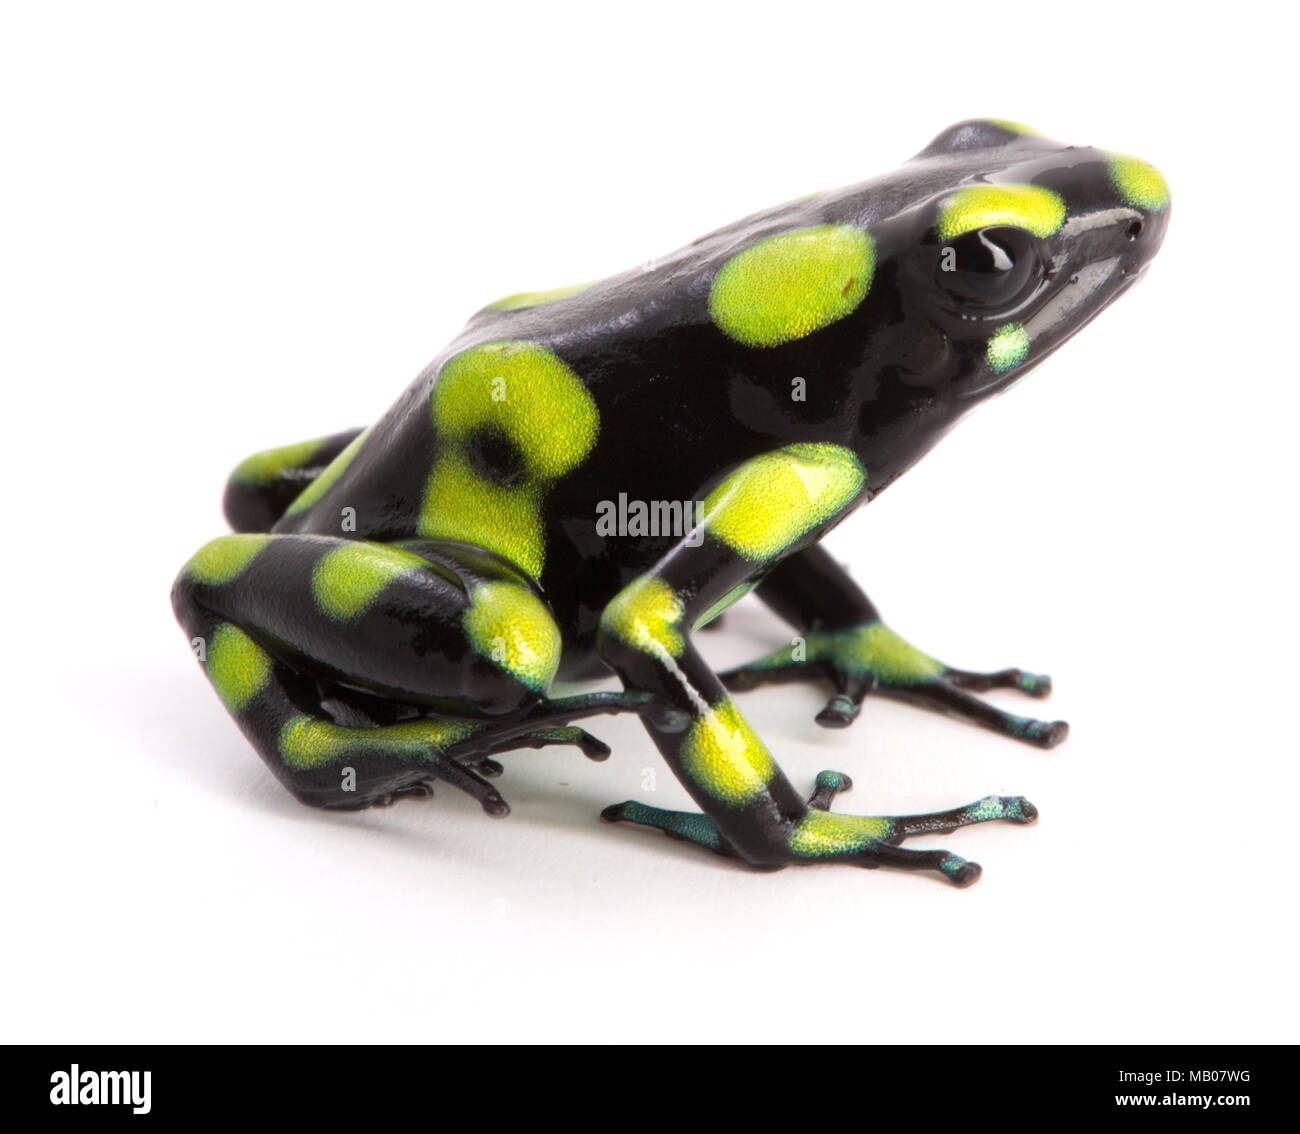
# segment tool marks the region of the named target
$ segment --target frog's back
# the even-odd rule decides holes
[[[426,537],[472,543],[508,558],[543,584],[567,630],[589,636],[602,603],[671,545],[672,533],[603,535],[595,524],[599,508],[620,502],[695,501],[730,468],[778,444],[819,440],[854,446],[861,420],[844,412],[874,364],[871,336],[843,317],[863,304],[877,263],[889,255],[890,221],[989,169],[988,152],[954,134],[890,175],[764,210],[709,234],[666,256],[592,284],[509,296],[476,312],[460,335],[417,377],[383,418],[363,434],[294,505],[275,530],[337,534],[345,517],[359,538],[392,541]],[[1000,145],[1031,153],[1039,140],[1003,138]],[[790,412],[792,383],[807,381],[797,415]],[[772,290],[773,265],[786,287]]]
[[[620,490],[619,476],[653,466],[670,475],[657,483],[661,494],[694,489],[701,471],[753,455],[753,433],[770,441],[769,423],[747,430],[745,412],[735,406],[735,384],[761,385],[765,369],[781,374],[781,386],[790,384],[785,352],[756,352],[719,332],[710,309],[711,285],[720,268],[745,248],[777,234],[865,221],[870,183],[773,207],[719,229],[670,254],[603,280],[571,287],[512,295],[479,309],[456,339],[409,385],[395,404],[301,497],[275,530],[337,533],[341,507],[355,507],[358,534],[375,539],[412,538],[428,527],[435,504],[435,469],[458,451],[480,479],[501,486],[503,502],[536,470],[547,482],[548,496],[567,486]],[[620,473],[597,467],[607,453]],[[497,432],[506,434],[506,445],[491,443]]]
[[[709,313],[710,285],[721,264],[756,240],[818,219],[811,201],[772,208],[702,238],[665,257],[592,284],[509,296],[477,311],[460,335],[413,381],[383,417],[357,439],[296,502],[275,531],[338,534],[343,509],[359,537],[380,540],[437,537],[484,543],[539,577],[547,562],[536,512],[576,509],[623,492],[635,499],[679,498],[699,489],[701,480],[753,454],[755,438],[742,425],[735,429],[734,382],[754,383],[754,369],[736,357],[736,344],[718,336]]]

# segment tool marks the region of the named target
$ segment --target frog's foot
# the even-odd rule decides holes
[[[436,751],[432,742],[427,741],[420,755],[420,779],[406,779],[380,791],[332,797],[323,805],[335,809],[353,810],[371,806],[387,807],[402,799],[424,799],[433,797],[435,783],[442,783],[464,792],[478,801],[486,813],[494,817],[502,817],[510,813],[509,805],[498,790],[486,780],[503,775],[503,765],[485,754],[558,745],[576,746],[590,759],[601,762],[609,757],[610,748],[580,727],[548,727],[520,733],[517,728],[503,727],[478,732],[470,738]],[[373,733],[376,738],[384,734],[382,728]],[[353,742],[360,745],[363,737]]]
[[[875,692],[953,715],[1039,747],[1050,748],[1065,740],[1069,730],[1066,721],[1046,721],[1006,712],[972,695],[971,690],[1014,689],[1038,699],[1051,693],[1051,677],[1013,668],[988,673],[953,669],[915,648],[878,620],[845,629],[811,632],[788,645],[749,664],[718,674],[726,687],[733,691],[749,690],[763,684],[829,678],[837,690],[815,719],[824,727],[843,728],[855,721],[866,695]]]
[[[501,748],[495,751],[504,751],[525,748],[539,748],[557,745],[570,745],[576,747],[591,761],[600,762],[607,760],[612,750],[608,745],[583,729],[570,726],[544,727],[504,741]],[[496,776],[502,772],[501,764],[486,758],[479,766],[484,775]]]
[[[947,833],[965,826],[995,820],[1027,825],[1037,820],[1037,808],[1021,796],[989,796],[965,806],[945,811],[907,816],[872,817],[830,813],[829,807],[837,794],[851,789],[851,780],[845,774],[826,770],[818,775],[807,813],[788,827],[785,853],[774,865],[844,862],[870,869],[882,866],[902,869],[935,871],[960,888],[975,882],[983,870],[978,864],[944,850],[911,850],[898,845],[909,837]],[[672,811],[629,800],[603,809],[601,818],[610,822],[622,821],[658,829],[671,837],[689,841],[723,855],[732,855],[711,819],[701,813]]]

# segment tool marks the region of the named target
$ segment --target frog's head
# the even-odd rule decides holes
[[[929,193],[876,230],[884,252],[896,257],[901,298],[948,340],[951,357],[944,367],[956,396],[984,395],[1010,385],[1070,337],[1140,277],[1160,247],[1169,217],[1169,191],[1162,175],[1141,159],[1053,142],[1016,123],[978,119],[956,125],[941,134],[908,166]]]
[[[871,296],[889,310],[876,312],[875,328],[897,327],[898,334],[875,340],[875,354],[895,378],[895,396],[921,395],[944,417],[953,420],[976,402],[1011,385],[1087,323],[1141,276],[1161,245],[1169,215],[1169,189],[1158,170],[1137,158],[1054,142],[1014,123],[977,119],[948,128],[892,178],[871,186],[869,227],[876,242],[876,277]]]

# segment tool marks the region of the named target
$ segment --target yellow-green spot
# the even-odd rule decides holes
[[[594,446],[599,422],[597,407],[585,385],[557,355],[539,344],[525,341],[502,341],[470,348],[450,360],[439,374],[430,400],[433,420],[440,433],[453,440],[462,440],[484,427],[499,428],[518,449],[530,470],[542,479],[554,479],[577,466]]]
[[[847,448],[830,443],[814,442],[793,444],[750,460],[731,473],[706,497],[703,506],[706,528],[713,536],[752,560],[768,560],[819,524],[831,519],[852,501],[865,482],[866,474],[856,456]]]
[[[487,726],[480,722],[424,719],[371,728],[350,728],[306,716],[298,716],[288,721],[281,730],[278,742],[281,758],[287,767],[296,770],[310,770],[368,756],[392,758],[403,762],[418,763],[481,731]]]
[[[280,478],[286,471],[306,466],[320,449],[327,438],[320,438],[261,451],[246,458],[233,471],[232,478],[238,482],[250,485],[267,484]]]
[[[987,365],[996,373],[1002,373],[1017,365],[1027,357],[1030,345],[1030,339],[1027,331],[1021,323],[1013,323],[1001,327],[988,341],[986,351]]]
[[[596,281],[588,281],[583,283],[550,289],[521,292],[501,298],[488,305],[486,309],[499,311],[520,309],[547,304],[573,296],[590,288]]]
[[[1066,215],[1066,204],[1057,193],[1044,187],[1025,184],[1010,183],[995,185],[975,185],[958,190],[946,200],[940,211],[936,226],[937,235],[941,241],[950,240],[965,233],[992,226],[1005,225],[1023,228],[1044,239],[1060,229]]]
[[[367,428],[345,447],[295,499],[286,510],[286,515],[291,515],[305,510],[322,498],[329,488],[333,486],[356,457],[371,432],[371,428]]]
[[[503,556],[534,577],[539,576],[544,565],[545,543],[541,512],[542,490],[537,484],[528,482],[508,486],[493,484],[480,477],[461,454],[453,451],[441,454],[435,463],[427,485],[418,529],[421,536],[476,544]]]
[[[813,808],[796,826],[789,839],[789,850],[802,857],[814,857],[849,854],[879,843],[890,835],[893,824],[886,818],[869,817],[825,812]]]
[[[581,464],[596,443],[600,417],[590,393],[576,375],[559,357],[541,345],[525,341],[503,341],[474,346],[451,359],[441,370],[431,395],[431,415],[440,440],[440,451],[427,484],[418,529],[420,536],[473,542],[506,557],[534,576],[542,571],[545,554],[540,508],[548,485]],[[467,460],[467,442],[484,429],[502,434],[522,458],[523,476],[507,486],[481,477]]]
[[[1168,184],[1158,169],[1146,161],[1127,155],[1110,155],[1108,166],[1110,177],[1122,199],[1131,206],[1154,212],[1163,211],[1169,204],[1170,196]]]
[[[316,565],[312,574],[312,589],[318,607],[332,619],[345,620],[357,617],[366,610],[385,587],[398,578],[428,566],[427,561],[418,556],[383,544],[364,542],[349,542],[325,555]]]
[[[1017,121],[999,118],[987,118],[986,122],[1010,133],[1023,136],[1043,136],[1040,131]]]
[[[679,656],[684,648],[681,626],[685,615],[682,601],[665,580],[655,576],[645,576],[635,580],[616,595],[606,606],[602,614],[601,630],[651,656]]]
[[[691,779],[711,796],[733,807],[744,807],[763,793],[775,774],[775,764],[769,751],[729,699],[714,705],[692,724],[683,741],[681,756],[684,769]]]
[[[476,653],[488,659],[532,689],[542,691],[548,687],[558,667],[561,650],[560,633],[549,610],[533,591],[514,583],[496,581],[479,585],[470,593],[470,604],[463,616],[463,625],[470,644]]]
[[[941,676],[945,667],[939,662],[912,645],[883,623],[878,621],[848,631],[829,634],[834,655],[851,672],[868,673],[893,685],[917,684]]]
[[[248,533],[223,536],[206,543],[189,561],[184,570],[189,577],[199,582],[209,584],[222,584],[237,578],[268,543],[272,537],[261,533]]]
[[[870,287],[875,265],[875,245],[868,231],[851,225],[822,225],[798,229],[767,238],[733,256],[721,268],[710,287],[709,310],[715,325],[730,337],[749,346],[770,347],[802,338],[847,316],[863,301]]]
[[[206,672],[220,698],[231,713],[240,713],[270,681],[273,663],[270,655],[255,642],[240,628],[230,623],[219,623],[207,648]]]

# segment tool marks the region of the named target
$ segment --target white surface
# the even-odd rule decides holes
[[[437,1040],[1294,1041],[1296,721],[1292,434],[1297,412],[1291,144],[1290,38],[1247,3],[1203,25],[1146,5],[1139,16],[1006,3],[984,7],[785,6],[477,7],[222,5],[9,6],[0,24],[0,91],[4,112],[3,371],[6,381],[6,739],[2,1038],[10,1041]],[[828,866],[757,875],[651,833],[599,824],[600,807],[632,796],[671,806],[686,799],[635,724],[596,722],[616,754],[601,767],[564,748],[507,756],[511,819],[493,823],[457,793],[351,816],[315,813],[292,802],[248,748],[195,667],[166,601],[173,573],[197,546],[222,530],[219,496],[227,470],[250,450],[370,421],[484,300],[621,270],[760,206],[893,168],[951,122],[985,113],[1029,121],[1057,137],[1142,154],[1167,173],[1176,205],[1164,252],[1145,281],[1011,395],[985,408],[832,542],[901,633],[957,665],[1038,667],[1058,683],[1048,711],[1073,722],[1069,744],[1049,754],[893,703],[871,703],[847,733],[813,726],[821,692],[790,687],[742,703],[797,784],[832,766],[856,778],[844,810],[907,813],[1020,791],[1042,808],[1037,827],[983,826],[941,840],[986,869],[968,892],[922,877]],[[721,663],[780,641],[781,624],[751,599],[703,647]]]

